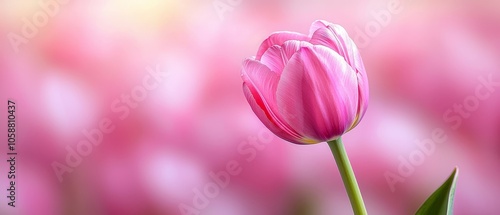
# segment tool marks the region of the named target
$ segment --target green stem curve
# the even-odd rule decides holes
[[[327,142],[332,152],[336,162],[350,201],[355,215],[367,215],[367,213],[361,193],[354,173],[348,157],[343,144],[341,138]]]

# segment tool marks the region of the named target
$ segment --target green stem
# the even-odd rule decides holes
[[[367,213],[362,197],[360,190],[355,177],[354,173],[343,144],[341,138],[335,139],[337,140],[328,141],[328,144],[332,152],[340,172],[343,181],[348,195],[355,215],[367,215]]]

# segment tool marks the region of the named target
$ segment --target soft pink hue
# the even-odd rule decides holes
[[[9,32],[21,34],[24,16],[30,20],[41,8],[38,0],[0,2],[0,68],[0,136],[7,137],[7,99],[15,99],[18,105],[19,183],[18,206],[10,208],[6,195],[0,199],[0,214],[17,215],[60,215],[71,214],[114,215],[182,215],[178,208],[180,203],[192,204],[195,190],[212,181],[208,173],[223,170],[231,159],[240,162],[243,169],[200,214],[233,215],[281,215],[296,214],[306,206],[312,210],[303,213],[323,215],[350,214],[351,208],[341,180],[326,144],[302,145],[290,144],[272,134],[249,108],[247,100],[241,94],[241,77],[236,71],[242,60],[257,51],[257,46],[273,31],[279,29],[307,33],[310,24],[317,19],[333,20],[344,27],[359,49],[370,80],[370,107],[361,124],[342,136],[348,152],[370,213],[388,215],[413,214],[428,195],[434,191],[457,164],[461,168],[454,207],[454,215],[498,214],[500,191],[500,139],[500,88],[495,88],[489,99],[481,100],[478,109],[462,120],[461,128],[455,129],[442,119],[444,112],[473,94],[481,76],[492,75],[495,82],[500,80],[500,1],[392,1],[388,0],[362,1],[316,1],[314,5],[304,1],[243,1],[221,21],[209,1],[138,0],[68,1],[27,44],[22,44],[17,55],[6,37]],[[111,119],[116,127],[73,172],[64,174],[64,183],[59,182],[51,166],[54,161],[63,162],[67,154],[66,146],[74,147],[85,137],[81,131],[95,128],[103,117]],[[126,119],[120,121],[118,113],[111,110],[111,103],[140,84],[147,73],[144,68],[158,64],[172,75],[134,108]],[[399,175],[398,168],[420,149],[418,143],[431,137],[435,127],[444,128],[449,140],[435,145],[435,151],[424,159],[403,182],[398,182],[393,193],[383,173],[390,172]],[[393,15],[387,26],[381,26],[379,34],[374,35],[374,15],[382,15],[390,2],[400,2],[401,12]],[[252,149],[252,142],[262,130],[272,140],[248,162],[249,155],[238,152],[239,145],[244,150]],[[1,145],[0,150],[1,187],[7,190],[8,148]]]
[[[319,20],[312,24],[309,36],[292,32],[277,32],[270,35],[261,45],[256,56],[244,61],[242,73],[244,93],[251,107],[260,120],[274,133],[285,140],[299,144],[310,144],[333,140],[355,127],[359,123],[367,108],[369,94],[367,77],[359,51],[342,26]]]

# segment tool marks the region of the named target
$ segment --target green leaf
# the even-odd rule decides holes
[[[453,215],[453,204],[456,182],[458,174],[458,166],[454,170],[448,179],[426,200],[416,213],[416,215]]]

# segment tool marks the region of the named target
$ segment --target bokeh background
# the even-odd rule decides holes
[[[454,209],[457,215],[500,214],[500,87],[496,87],[488,98],[479,102],[456,130],[442,118],[447,111],[474,94],[480,77],[500,82],[500,0],[465,1],[397,0],[348,1],[246,0],[237,1],[187,0],[72,0],[58,3],[59,7],[34,36],[14,49],[8,34],[21,34],[24,23],[42,10],[40,0],[4,1],[0,3],[0,121],[0,135],[3,139],[0,148],[0,214],[13,215],[179,215],[179,204],[192,205],[196,189],[201,190],[211,181],[210,172],[221,172],[232,159],[240,162],[241,173],[231,178],[228,186],[222,189],[199,214],[214,215],[249,215],[352,214],[350,205],[333,158],[326,144],[305,146],[293,145],[271,135],[252,112],[241,91],[240,66],[244,59],[255,54],[260,43],[273,31],[286,30],[308,33],[309,25],[318,18],[343,25],[360,48],[369,78],[371,95],[369,109],[360,125],[343,137],[370,214],[413,214],[419,206],[449,175],[456,165],[460,168]],[[103,118],[109,118],[115,127],[71,173],[64,173],[61,183],[51,166],[55,162],[64,163],[69,147],[74,149],[85,137],[82,131],[96,128]],[[17,103],[18,169],[16,209],[7,206],[8,167],[6,152],[7,98]],[[124,119],[111,108],[113,103],[141,84],[148,71],[144,68],[157,66],[170,74],[158,87],[147,92],[147,97],[136,105]],[[385,176],[388,172],[398,175],[399,166],[420,150],[415,141],[431,138],[434,128],[442,128],[447,136],[446,142],[435,143],[435,150],[426,156],[392,189]],[[256,139],[266,140],[250,162],[245,161],[250,155],[238,152],[238,148]],[[221,6],[222,19],[213,4]]]

